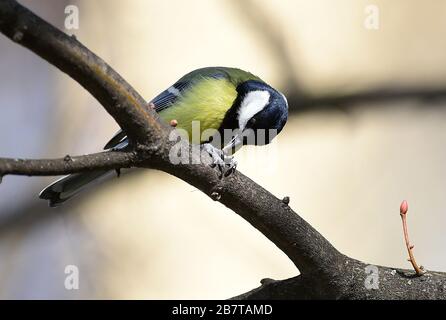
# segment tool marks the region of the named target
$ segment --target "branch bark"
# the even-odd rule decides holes
[[[160,122],[156,114],[146,106],[144,99],[113,69],[74,38],[66,35],[12,0],[2,0],[0,4],[0,31],[14,41],[28,48],[75,79],[99,101],[129,136],[132,143],[128,152],[107,152],[68,159],[16,161],[12,159],[0,159],[0,174],[52,175],[78,172],[97,169],[127,167],[131,166],[157,169],[172,174],[196,187],[213,199],[220,202],[241,216],[259,230],[290,258],[302,274],[298,277],[281,281],[265,281],[261,287],[238,297],[243,299],[260,298],[347,298],[354,299],[371,298],[375,299],[404,298],[446,298],[446,274],[430,272],[416,279],[410,279],[412,272],[407,270],[399,271],[384,267],[378,267],[380,278],[380,290],[370,290],[364,285],[367,275],[365,271],[367,264],[345,256],[338,251],[320,234],[289,207],[288,202],[279,199],[238,171],[222,181],[214,168],[209,167],[210,157],[201,158],[200,164],[189,163],[174,165],[169,158],[169,152],[177,142],[168,140],[170,126]],[[183,141],[184,147],[190,152],[191,160],[204,156]]]
[[[343,274],[332,277],[329,282],[317,280],[317,275],[311,274],[303,274],[296,277],[280,281],[268,279],[262,282],[261,286],[248,292],[232,298],[236,300],[283,299],[332,299],[393,300],[446,299],[446,285],[444,273],[436,272],[429,272],[419,277],[412,271],[380,266],[376,266],[377,282],[375,286],[366,286],[369,274],[364,273],[365,268],[371,266],[353,259],[347,258],[344,262],[344,267],[339,269]]]

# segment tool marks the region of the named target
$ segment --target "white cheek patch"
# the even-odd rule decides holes
[[[241,104],[238,112],[238,116],[239,126],[240,130],[244,130],[248,121],[257,113],[263,109],[268,103],[270,98],[270,93],[267,91],[262,91],[253,91],[248,93],[244,98]]]

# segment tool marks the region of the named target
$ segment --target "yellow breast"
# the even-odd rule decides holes
[[[173,105],[159,112],[161,118],[168,123],[172,120],[177,120],[177,129],[183,129],[188,136],[189,142],[197,144],[202,143],[219,128],[227,111],[229,110],[237,96],[237,92],[235,86],[226,79],[202,78],[194,84],[179,97]]]

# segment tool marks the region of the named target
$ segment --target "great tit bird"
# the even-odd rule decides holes
[[[202,144],[212,157],[215,163],[224,167],[234,168],[235,162],[231,156],[240,146],[248,144],[261,145],[270,143],[274,136],[282,130],[288,118],[288,104],[284,95],[251,73],[236,68],[218,67],[208,67],[195,70],[185,75],[167,89],[154,98],[149,104],[153,107],[163,120],[186,132],[191,143]],[[71,174],[56,181],[44,189],[40,194],[40,198],[49,200],[50,206],[55,206],[62,203],[72,197],[84,186],[107,173],[107,171],[96,171],[91,172]],[[128,140],[125,133],[121,130],[105,145],[104,149],[122,150],[128,146]],[[214,136],[206,136],[202,134],[213,130],[223,139],[216,147]],[[200,134],[197,138],[193,133],[193,122],[199,123]],[[227,158],[232,159],[227,163]]]

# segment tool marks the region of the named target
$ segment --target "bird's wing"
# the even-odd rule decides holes
[[[104,150],[110,149],[116,146],[127,138],[125,133],[121,129],[112,137],[104,147]]]
[[[185,81],[180,79],[180,80],[166,90],[162,92],[149,102],[155,106],[155,111],[159,112],[171,106],[177,99],[190,85],[192,81]],[[122,142],[127,139],[125,132],[119,130],[104,147],[104,149],[109,149],[115,147]]]

